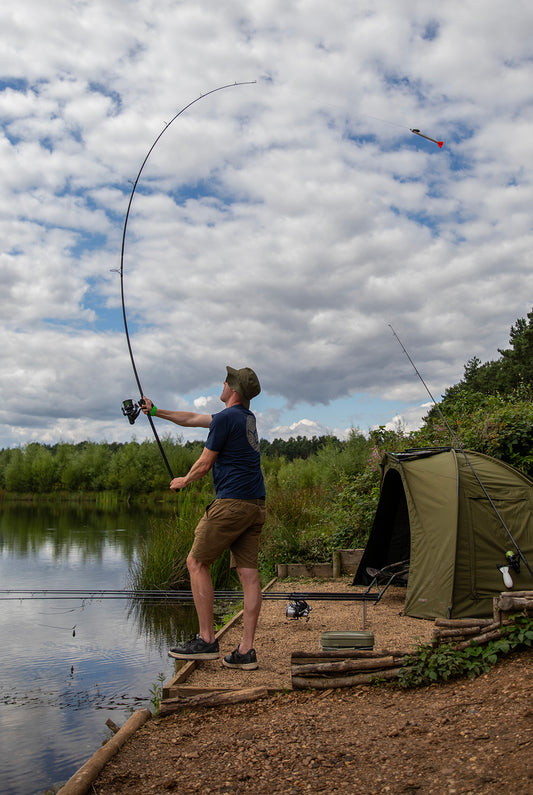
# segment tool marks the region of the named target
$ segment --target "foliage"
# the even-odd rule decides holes
[[[125,443],[94,442],[43,444],[33,442],[21,447],[0,450],[0,487],[11,493],[95,492],[115,490],[129,496],[168,489],[169,478],[155,441],[132,441]],[[305,484],[312,485],[332,478],[339,467],[353,466],[358,445],[362,450],[366,444],[366,437],[354,432],[346,442],[330,436],[268,441],[261,439],[264,473],[290,485]],[[167,436],[161,439],[171,470],[176,473],[188,471],[203,449],[202,441],[183,442],[178,438]]]
[[[465,448],[475,450],[504,461],[520,470],[529,476],[533,476],[533,405],[530,395],[522,388],[514,391],[507,395],[477,395],[468,391],[461,392],[452,404],[448,404],[446,418],[456,437]],[[414,446],[439,446],[443,444],[454,445],[454,441],[444,427],[441,419],[432,415],[428,418],[424,427],[410,436]]]
[[[511,616],[511,623],[502,627],[502,635],[504,642],[509,643],[509,650],[524,646],[533,647],[533,619],[524,613]]]
[[[509,349],[499,349],[500,359],[484,363],[474,356],[465,365],[463,379],[445,391],[442,401],[429,411],[422,428],[411,437],[417,446],[457,445],[458,439],[464,447],[486,453],[504,461],[533,477],[533,311],[524,318],[518,319],[510,330]],[[446,423],[451,427],[452,435],[446,427]]]
[[[531,389],[533,382],[533,310],[527,314],[527,320],[520,317],[510,329],[509,338],[510,347],[506,349],[499,349],[500,359],[484,363],[476,356],[472,357],[465,365],[463,379],[445,392],[444,403],[453,402],[462,391],[466,391],[483,395],[508,394],[524,386]]]
[[[332,537],[332,549],[339,548],[357,548],[364,547],[370,533],[379,498],[379,471],[369,467],[358,475],[351,477],[344,473],[340,475],[337,489],[333,497],[331,507],[331,517],[336,527]]]
[[[276,563],[313,562],[324,559],[318,550],[324,530],[323,524],[325,512],[321,507],[326,505],[324,491],[317,488],[305,488],[286,489],[270,484],[268,488],[268,517],[262,535],[260,559],[260,567],[265,576],[272,576]]]
[[[464,649],[457,649],[449,644],[440,644],[436,646],[429,644],[420,644],[414,654],[407,659],[399,674],[399,684],[405,688],[429,685],[441,681],[446,681],[465,676],[472,678],[488,671],[497,661],[499,657],[523,646],[533,647],[533,620],[526,615],[519,614],[511,617],[512,623],[502,627],[502,637],[483,644],[472,642]]]
[[[292,437],[287,440],[279,439],[274,439],[272,442],[265,439],[260,439],[260,451],[263,458],[282,458],[287,461],[291,461],[297,458],[306,460],[310,455],[316,455],[320,449],[327,445],[332,443],[338,445],[339,441],[335,437],[329,436],[324,436],[318,437],[314,436],[310,438],[298,435],[296,438]]]
[[[176,588],[187,588],[189,584],[189,576],[186,563],[187,556],[194,539],[194,530],[207,505],[214,497],[211,484],[207,481],[198,481],[179,494],[176,513],[166,518],[153,520],[150,534],[141,545],[136,559],[130,564],[128,577],[131,588],[137,590],[166,590]],[[234,588],[238,582],[235,571],[229,569],[229,550],[211,565],[211,576],[215,589],[227,589]]]
[[[160,672],[156,680],[152,685],[150,692],[150,702],[152,706],[154,715],[158,715],[160,703],[163,695],[163,685],[165,681],[165,674],[162,672]]]
[[[186,565],[186,558],[193,541],[195,527],[201,516],[206,504],[213,498],[211,484],[207,481],[199,481],[178,495],[176,514],[161,519],[153,520],[150,534],[141,545],[137,558],[130,564],[129,577],[131,588],[141,590],[163,590],[179,587],[188,581],[188,573]]]

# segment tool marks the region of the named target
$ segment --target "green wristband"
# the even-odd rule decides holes
[[[153,404],[150,412],[150,416],[155,416],[157,409],[157,407]]]

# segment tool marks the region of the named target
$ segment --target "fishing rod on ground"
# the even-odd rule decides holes
[[[82,589],[6,589],[0,591],[0,600],[18,600],[41,599],[59,600],[76,599],[136,599],[185,601],[194,599],[191,590],[174,590]],[[342,592],[269,591],[262,594],[263,600],[300,600],[304,599],[328,601],[374,601],[380,593],[370,592]],[[242,591],[228,590],[214,590],[215,599],[222,599],[242,601],[244,596]]]
[[[522,561],[531,576],[533,577],[533,571],[530,566],[521,549],[486,489],[474,467],[462,444],[448,422],[441,408],[436,401],[410,355],[391,324],[388,324],[392,332],[412,366],[444,423],[454,443],[472,472],[483,493],[516,550],[517,556],[510,552],[506,552],[506,560],[509,566],[497,566],[503,576],[506,587],[512,587],[513,583],[508,571],[508,567],[513,568],[519,574],[519,564],[518,559]],[[503,570],[507,567],[507,571]]]
[[[120,269],[121,297],[123,321],[129,354],[135,378],[140,395],[139,400],[127,399],[122,402],[122,412],[133,426],[144,405],[143,397],[144,393],[134,357],[128,326],[125,303],[124,278],[124,257],[127,226],[134,195],[142,173],[147,162],[152,152],[162,136],[179,116],[193,105],[203,99],[217,92],[234,87],[254,84],[257,81],[248,81],[246,82],[237,82],[220,86],[201,95],[190,102],[177,112],[158,135],[150,147],[143,161],[135,179],[129,199],[123,227],[121,250]],[[153,434],[167,470],[172,480],[174,476],[161,442],[151,415],[148,413],[147,417]]]
[[[152,603],[171,602],[181,604],[186,604],[194,601],[192,591],[180,590],[159,591],[155,590],[119,590],[103,589],[99,590],[79,589],[42,589],[26,590],[9,589],[0,591],[0,601],[28,600],[32,599],[55,600],[67,600],[80,599],[85,602],[91,600],[128,599],[134,602]],[[377,603],[381,597],[381,592],[350,592],[346,593],[336,592],[282,592],[266,591],[262,593],[262,600],[289,600],[284,615],[291,620],[305,619],[309,622],[309,615],[312,609],[308,602],[312,600],[325,601],[355,601],[363,603],[363,624],[366,619],[366,602]],[[244,592],[230,590],[214,590],[214,598],[221,601],[244,601]]]

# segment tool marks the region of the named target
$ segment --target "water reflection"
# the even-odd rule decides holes
[[[44,544],[49,545],[54,555],[60,557],[75,548],[80,556],[101,559],[104,546],[117,549],[126,560],[130,561],[138,547],[139,541],[149,532],[152,522],[159,516],[169,516],[169,510],[158,514],[137,508],[104,509],[84,504],[32,505],[5,504],[0,511],[0,552],[8,551],[21,555],[36,555]]]
[[[151,707],[149,692],[161,673],[169,680],[174,670],[174,662],[166,656],[168,647],[196,632],[196,619],[192,605],[78,598],[74,599],[0,601],[0,628],[3,648],[0,674],[2,746],[0,752],[1,795],[33,795],[44,792],[55,783],[65,781],[90,757],[109,733],[104,724],[108,716],[121,725],[133,710],[143,706]],[[105,511],[83,506],[23,506],[8,506],[0,512],[0,588],[87,588],[114,589],[127,587],[128,569],[155,516],[142,510]]]

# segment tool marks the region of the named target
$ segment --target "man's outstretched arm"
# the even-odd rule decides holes
[[[145,414],[158,417],[175,423],[183,427],[198,427],[209,428],[212,418],[212,414],[203,414],[191,412],[179,411],[173,411],[156,408],[154,414],[152,414],[153,402],[148,398],[143,396],[144,403],[142,409]]]

